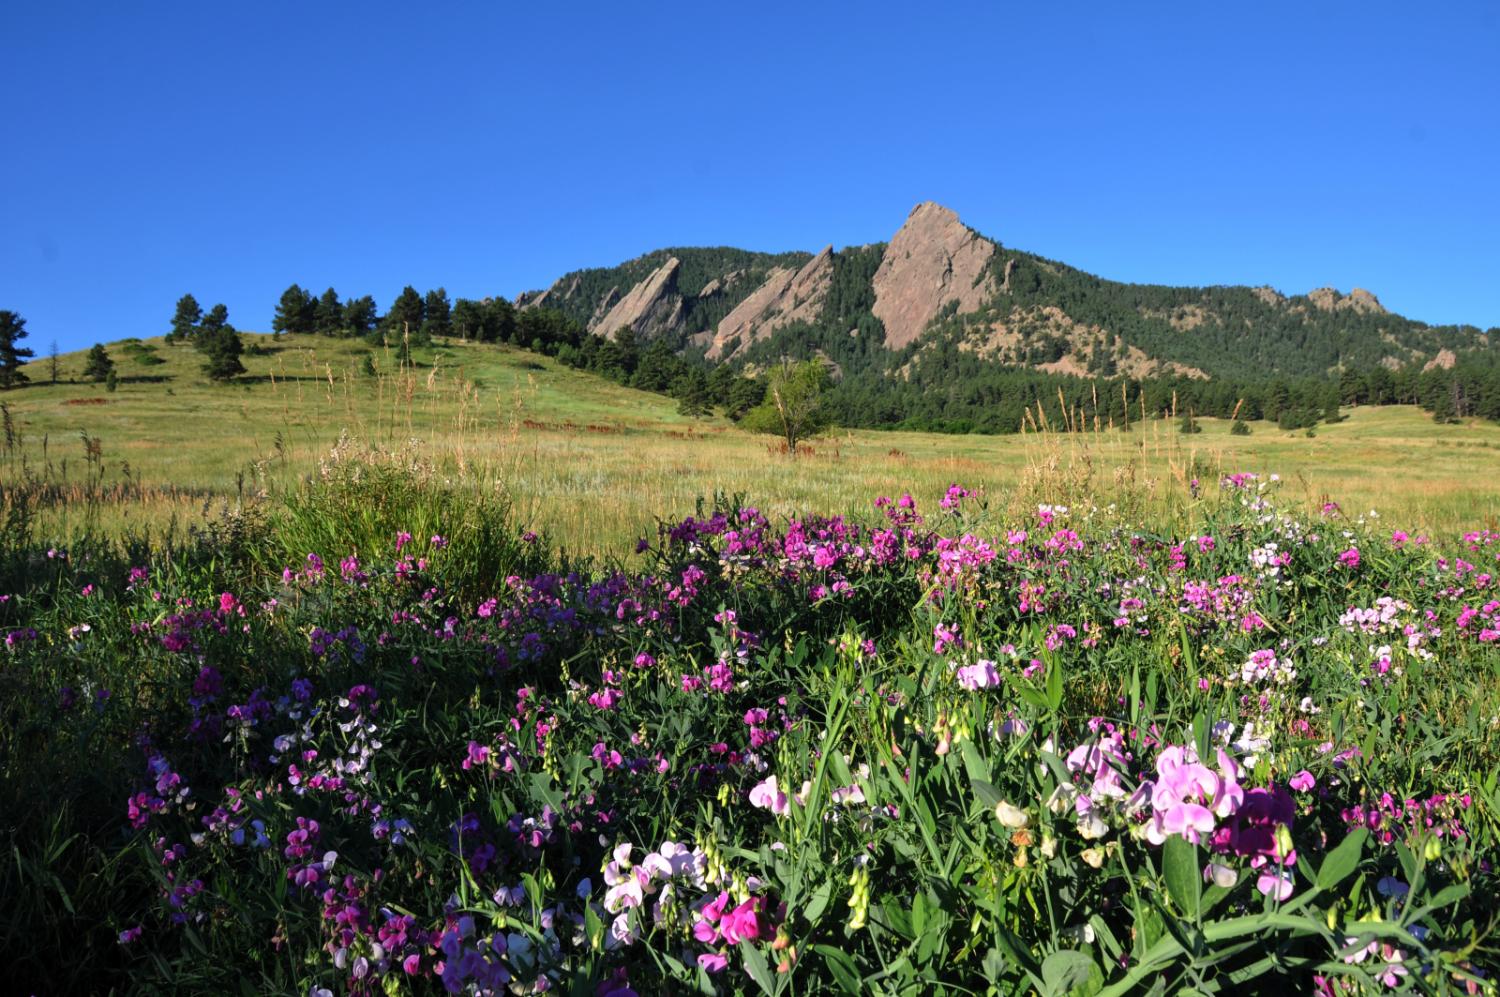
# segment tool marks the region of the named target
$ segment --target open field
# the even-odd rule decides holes
[[[723,419],[689,420],[667,398],[623,388],[538,355],[502,346],[451,343],[420,355],[418,369],[400,372],[391,355],[354,342],[307,336],[247,338],[272,352],[244,357],[250,372],[241,385],[212,385],[200,372],[197,352],[148,340],[164,363],[144,366],[118,345],[110,347],[122,380],[116,393],[90,383],[35,384],[0,396],[8,408],[10,429],[0,477],[8,492],[25,481],[36,488],[38,534],[62,540],[86,530],[179,529],[201,518],[205,504],[220,498],[249,501],[290,488],[314,472],[344,433],[363,444],[410,451],[457,485],[504,492],[527,522],[591,553],[621,553],[652,528],[655,517],[690,512],[698,498],[740,492],[776,516],[812,509],[865,514],[874,496],[908,490],[929,504],[954,480],[984,491],[995,503],[1113,501],[1171,513],[1188,500],[1188,480],[1246,469],[1277,472],[1286,479],[1288,499],[1312,507],[1332,499],[1351,512],[1375,508],[1390,520],[1442,534],[1496,522],[1500,515],[1500,425],[1439,425],[1414,408],[1357,409],[1311,438],[1260,423],[1249,437],[1232,437],[1224,421],[1204,419],[1202,434],[1182,436],[1171,421],[1151,420],[1130,428],[996,437],[846,430],[812,444],[812,454],[791,461]],[[79,377],[83,354],[62,357],[62,380]],[[80,432],[98,442],[97,460],[87,460]],[[27,367],[33,382],[46,381],[45,359]],[[363,374],[365,356],[372,356],[379,373]]]

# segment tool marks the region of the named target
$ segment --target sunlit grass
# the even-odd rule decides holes
[[[671,399],[627,389],[522,350],[453,342],[419,356],[420,367],[401,371],[392,352],[321,337],[246,337],[272,352],[246,357],[246,382],[227,386],[208,383],[192,348],[151,342],[165,363],[143,367],[120,347],[112,349],[120,375],[119,390],[68,381],[82,371],[82,353],[63,357],[61,384],[39,383],[0,395],[9,410],[10,430],[0,472],[8,503],[32,494],[37,535],[62,542],[85,531],[179,531],[223,502],[249,502],[298,486],[344,435],[387,450],[412,448],[458,487],[502,492],[522,516],[572,550],[620,554],[653,529],[656,516],[690,512],[700,498],[739,492],[776,517],[809,510],[863,514],[875,496],[908,491],[928,505],[954,480],[984,491],[993,503],[1014,507],[1038,501],[1136,504],[1145,512],[1178,511],[1190,502],[1190,480],[1242,469],[1281,474],[1291,497],[1310,506],[1337,500],[1347,511],[1377,510],[1392,523],[1445,535],[1500,519],[1500,425],[1440,426],[1414,408],[1359,409],[1310,437],[1256,422],[1251,436],[1232,436],[1223,420],[1201,419],[1202,434],[1182,436],[1170,420],[1003,437],[839,430],[793,461],[722,419],[693,420],[679,415]],[[81,433],[99,442],[98,460],[87,460]],[[34,382],[46,380],[45,360],[28,368]],[[375,377],[363,372],[367,355],[377,364]]]

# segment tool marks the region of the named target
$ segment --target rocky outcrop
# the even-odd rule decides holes
[[[708,350],[710,359],[722,359],[772,334],[778,329],[797,321],[814,322],[819,318],[833,274],[833,247],[828,246],[797,270],[776,267],[759,287],[719,322]]]
[[[675,257],[671,257],[610,307],[606,313],[590,326],[590,332],[609,339],[621,328],[632,328],[640,335],[649,337],[667,332],[677,332],[683,320],[684,302],[676,287],[676,281],[681,262]]]
[[[1430,360],[1423,367],[1424,372],[1437,368],[1448,370],[1452,369],[1457,361],[1457,355],[1447,347],[1443,348]]]
[[[620,300],[620,293],[618,285],[610,289],[598,302],[588,323],[588,328],[592,330],[599,325]]]
[[[1307,297],[1314,307],[1325,312],[1351,311],[1360,314],[1386,314],[1387,310],[1382,306],[1374,294],[1361,288],[1353,288],[1347,297],[1330,287],[1322,287],[1309,292]]]
[[[885,326],[887,347],[899,350],[918,338],[930,320],[949,302],[958,301],[958,313],[974,311],[995,292],[994,283],[984,273],[997,246],[965,227],[953,211],[928,201],[916,206],[888,245],[874,279],[875,303],[872,310]]]
[[[1260,286],[1252,289],[1252,293],[1265,304],[1275,307],[1285,304],[1286,298],[1272,287],[1268,286]]]

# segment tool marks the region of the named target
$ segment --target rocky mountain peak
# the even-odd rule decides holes
[[[900,349],[916,339],[931,320],[948,303],[957,300],[959,313],[976,310],[997,290],[985,270],[997,246],[966,227],[952,210],[930,201],[918,204],[887,246],[874,279],[875,304],[872,310],[885,326],[887,347]]]
[[[798,321],[815,322],[821,313],[833,273],[833,250],[830,244],[798,269],[778,268],[771,271],[766,280],[719,322],[708,349],[708,356],[713,359],[724,358],[756,341],[770,336],[778,329]]]
[[[675,330],[682,320],[684,308],[683,300],[676,287],[676,280],[681,264],[675,256],[667,259],[664,263],[612,305],[605,313],[590,325],[590,332],[605,338],[611,337],[620,329],[628,327],[643,335],[649,336],[666,331]]]
[[[1381,305],[1375,294],[1360,288],[1353,288],[1347,297],[1332,287],[1322,287],[1309,292],[1307,296],[1314,307],[1326,312],[1352,311],[1358,314],[1386,314],[1387,310]]]

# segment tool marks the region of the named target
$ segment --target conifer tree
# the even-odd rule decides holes
[[[83,375],[97,383],[105,381],[113,372],[115,365],[103,344],[95,344],[88,353]]]
[[[452,330],[450,302],[444,288],[438,288],[428,292],[424,300],[422,329],[424,338],[429,340],[441,336],[445,337],[450,335]]]
[[[168,343],[179,341],[190,341],[198,329],[202,316],[202,309],[192,294],[188,293],[178,300],[172,322],[171,330],[165,337]]]
[[[375,327],[377,319],[377,309],[373,298],[367,295],[345,302],[342,326],[353,336],[364,336]]]
[[[24,318],[17,313],[9,310],[0,310],[0,388],[7,389],[27,382],[28,378],[21,368],[25,360],[34,356],[34,351],[17,346],[18,341],[27,337]]]
[[[314,310],[314,327],[316,332],[323,335],[338,336],[345,330],[345,310],[334,288],[329,287],[318,300]]]
[[[295,283],[288,287],[279,300],[272,324],[273,333],[307,333],[313,331],[316,304],[312,296]]]

